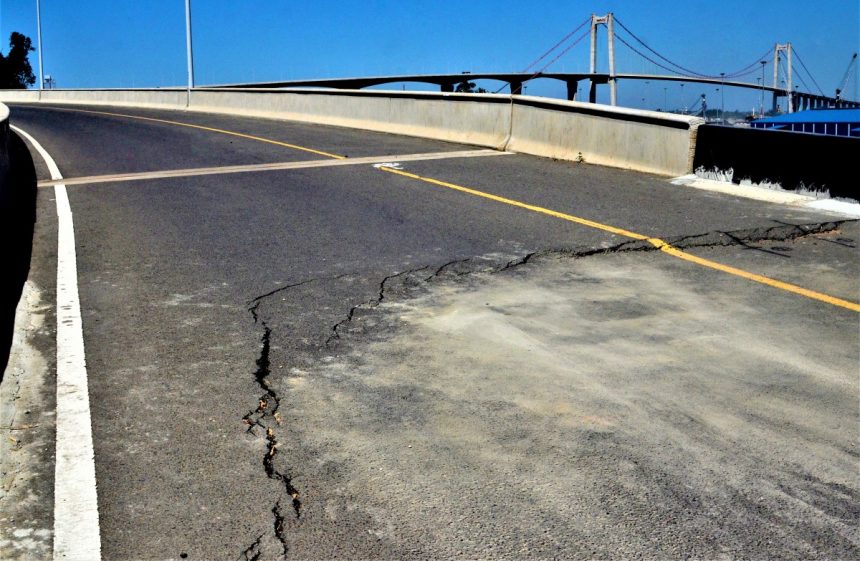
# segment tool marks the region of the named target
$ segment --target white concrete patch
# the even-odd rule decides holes
[[[52,481],[52,470],[46,466],[51,455],[48,450],[55,431],[53,410],[43,403],[44,386],[53,375],[46,358],[35,345],[35,339],[45,326],[45,316],[49,308],[43,303],[41,291],[31,280],[26,280],[16,310],[13,336],[9,359],[0,388],[0,559],[7,561],[26,561],[50,558],[52,549],[52,531],[44,526],[51,524],[50,489],[42,481]]]
[[[819,199],[805,205],[806,207],[833,212],[860,218],[860,204],[832,199]]]
[[[98,508],[91,421],[84,345],[78,288],[73,219],[65,185],[59,184],[54,187],[58,218],[57,309],[57,400],[54,528],[54,559],[93,561],[101,560]],[[52,179],[59,180],[62,176],[56,164],[44,148],[31,135],[16,127],[10,127],[27,139],[43,158],[50,171]]]
[[[784,204],[837,213],[852,217],[860,217],[860,204],[830,199],[820,199],[814,196],[748,184],[737,185],[729,182],[703,178],[690,174],[669,180],[672,184],[731,195],[739,197],[780,204]]]
[[[815,198],[786,191],[781,191],[750,185],[738,185],[728,182],[704,179],[692,174],[672,179],[671,183],[740,197],[781,204],[800,204],[815,200]]]

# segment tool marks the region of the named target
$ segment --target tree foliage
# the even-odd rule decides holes
[[[0,89],[25,89],[36,82],[28,56],[34,49],[30,38],[18,32],[12,32],[9,41],[9,53],[4,56],[0,51]]]
[[[455,92],[462,93],[489,93],[483,88],[476,88],[475,82],[468,81],[464,81],[456,85]]]

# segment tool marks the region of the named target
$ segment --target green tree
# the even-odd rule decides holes
[[[489,93],[483,88],[476,88],[475,82],[468,81],[464,81],[456,85],[455,92],[462,93]]]
[[[0,51],[0,89],[25,89],[36,82],[28,56],[30,52],[35,50],[29,37],[17,32],[12,32],[10,36],[8,55],[4,56]]]

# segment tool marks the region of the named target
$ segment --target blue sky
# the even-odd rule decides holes
[[[745,66],[778,42],[791,41],[822,89],[831,96],[853,53],[860,50],[860,2],[856,0],[734,0],[710,1],[631,0],[597,1],[413,0],[320,0],[304,2],[286,0],[192,0],[196,82],[205,84],[302,78],[473,71],[520,71],[590,14],[611,11],[628,27],[664,56],[701,73],[716,74]],[[144,87],[185,84],[184,0],[42,0],[42,24],[45,73],[54,76],[60,87]],[[621,81],[618,100],[624,105],[662,107],[665,97],[672,108],[692,104],[701,93],[707,93],[711,108],[719,105],[715,88],[686,84],[649,84]],[[0,34],[5,42],[12,30],[21,32],[36,40],[35,0],[0,0]],[[549,69],[557,71],[587,71],[588,43],[585,39]],[[618,72],[654,72],[658,69],[619,44],[616,51]],[[726,106],[747,109],[759,104],[756,92],[726,91]],[[544,79],[529,86],[528,94],[564,97],[564,85]],[[848,93],[857,99],[858,68]],[[605,44],[601,45],[601,65],[605,68]],[[36,71],[37,56],[30,56]],[[483,84],[495,90],[496,83]]]

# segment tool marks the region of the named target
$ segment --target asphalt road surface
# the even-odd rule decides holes
[[[170,111],[12,106],[11,123],[34,137],[55,161],[66,182],[72,212],[98,494],[98,529],[103,560],[203,560],[500,558],[513,559],[854,559],[860,556],[858,452],[859,224],[842,216],[737,198],[669,184],[665,178],[399,136],[302,124]],[[49,560],[53,548],[58,234],[56,196],[45,161],[32,147],[15,166],[33,166],[38,181],[33,255],[18,318],[18,345],[4,379],[0,558]],[[226,166],[258,166],[207,173],[198,170]]]

